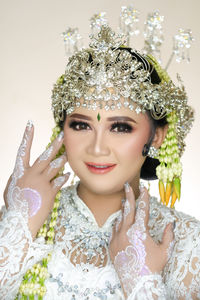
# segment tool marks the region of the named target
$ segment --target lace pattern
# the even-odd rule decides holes
[[[126,247],[125,251],[122,251],[117,254],[114,261],[114,265],[117,272],[123,285],[124,290],[127,296],[129,296],[134,288],[137,284],[141,277],[145,275],[152,274],[148,268],[145,264],[146,252],[145,247],[143,241],[146,240],[146,229],[144,223],[145,213],[144,209],[146,205],[144,201],[139,200],[138,204],[137,215],[136,213],[135,223],[128,229],[127,234],[128,240],[130,244]]]
[[[171,210],[158,203],[156,199],[152,197],[151,202],[151,211],[150,209],[151,218],[149,223],[150,229],[150,233],[157,242],[160,242],[163,230],[167,224],[176,221],[174,249],[170,259],[166,265],[162,275],[167,291],[167,299],[178,299],[183,300],[199,299],[200,291],[200,223],[196,219],[175,210]]]
[[[76,186],[62,189],[61,203],[56,231],[56,239],[53,251],[53,258],[48,265],[51,276],[46,282],[47,290],[45,300],[66,299],[66,293],[59,293],[65,287],[70,299],[83,300],[82,294],[86,289],[86,282],[94,287],[86,294],[89,300],[95,299],[93,293],[99,291],[99,299],[113,300],[124,300],[123,292],[119,284],[119,279],[108,254],[109,241],[115,219],[120,215],[120,211],[110,216],[104,225],[99,228],[92,213],[76,194]],[[135,285],[127,300],[188,300],[200,298],[200,222],[191,217],[165,207],[157,202],[156,198],[151,198],[150,209],[149,232],[156,242],[161,241],[164,229],[167,224],[176,221],[174,250],[161,275],[151,274],[143,276]],[[44,245],[44,241],[38,239],[33,242],[25,219],[22,215],[11,210],[7,211],[4,207],[2,219],[0,223],[0,295],[2,300],[14,300],[23,276],[27,269],[47,255],[52,248],[48,245]],[[109,282],[113,294],[111,294],[105,282]],[[78,293],[75,293],[75,285],[78,285]]]
[[[68,296],[68,294],[71,299],[80,299],[85,300],[92,299],[90,300],[109,299],[115,299],[115,295],[116,291],[120,289],[120,285],[121,284],[117,283],[113,285],[110,281],[106,280],[104,283],[104,287],[102,288],[101,288],[97,286],[95,288],[91,287],[80,288],[80,285],[76,284],[78,283],[72,284],[68,281],[66,281],[63,277],[63,273],[60,273],[56,276],[50,276],[50,277],[49,281],[56,284],[57,286],[57,291],[59,298],[62,297],[66,299],[66,296]]]
[[[32,127],[32,122],[28,121],[21,144],[18,151],[14,169],[11,179],[11,181],[8,187],[7,202],[9,210],[17,211],[22,214],[26,221],[37,213],[41,206],[42,201],[41,196],[37,191],[30,188],[24,188],[20,189],[20,188],[17,184],[18,180],[23,176],[25,171],[24,162],[28,144],[30,139],[30,131]]]
[[[162,277],[159,275],[150,275],[142,277],[130,296],[129,296],[127,300],[164,300],[168,299],[167,297],[167,293],[164,285],[162,281]]]
[[[2,211],[3,212],[2,219],[0,223],[0,295],[2,300],[14,299],[18,291],[19,286],[26,271],[36,262],[47,255],[51,249],[50,245],[45,245],[43,239],[38,239],[32,242],[32,238],[26,222],[22,215],[18,212],[14,212],[13,210],[6,211],[4,207]]]
[[[14,211],[18,211],[22,213],[24,217],[28,218],[28,202],[23,200],[25,199],[23,197],[21,198],[23,191],[17,185],[16,187],[17,180],[21,178],[24,174],[24,169],[23,158],[24,158],[27,145],[29,139],[29,135],[28,133],[30,129],[27,125],[23,138],[17,154],[14,170],[12,175],[10,184],[9,184],[7,197],[8,205],[9,209],[13,209]]]
[[[65,191],[61,197],[61,202],[67,198],[69,204],[67,208],[64,206],[60,208],[59,212],[60,218],[58,223],[56,227],[56,237],[57,243],[63,250],[63,252],[68,258],[75,266],[78,264],[82,266],[87,269],[86,265],[91,264],[95,266],[102,267],[106,265],[108,261],[109,257],[108,252],[108,247],[111,234],[112,230],[112,227],[106,228],[99,228],[95,221],[93,216],[93,220],[91,220],[91,213],[92,212],[88,213],[87,208],[82,202],[82,211],[79,210],[73,198],[73,193],[67,192],[66,194]]]

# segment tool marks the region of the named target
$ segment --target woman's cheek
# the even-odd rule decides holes
[[[76,135],[72,130],[72,129],[66,126],[64,130],[64,143],[66,147],[66,148],[70,146],[69,145],[72,147],[73,147],[76,140]]]
[[[80,135],[77,134],[69,130],[65,132],[64,139],[64,143],[69,164],[75,173],[78,172],[77,167],[78,164],[84,153],[83,144],[84,141],[81,140]]]
[[[75,137],[71,135],[69,131],[70,130],[66,130],[64,133],[64,143],[68,159],[69,159],[70,155],[71,157],[71,152],[75,151],[76,148],[77,150],[76,144],[77,146],[76,139],[73,138]]]
[[[137,138],[133,137],[133,138],[127,140],[127,143],[122,143],[120,147],[120,151],[123,153],[126,153],[129,157],[133,157],[142,156],[142,151],[145,143],[144,138],[139,137]]]

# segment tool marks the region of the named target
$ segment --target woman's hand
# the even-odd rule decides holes
[[[27,218],[29,227],[33,237],[35,237],[38,231],[45,221],[53,206],[55,197],[57,193],[65,182],[68,180],[69,173],[54,179],[55,176],[67,161],[66,155],[65,154],[54,160],[55,156],[62,145],[63,139],[63,131],[54,141],[47,150],[44,151],[31,167],[29,164],[30,158],[30,152],[33,138],[34,128],[31,122],[28,121],[21,144],[18,151],[15,166],[13,173],[8,182],[4,195],[6,199],[6,205],[8,209],[13,209],[22,213]]]
[[[174,237],[173,232],[173,225],[169,223],[166,227],[163,236],[162,244],[156,244],[151,237],[148,230],[149,208],[149,196],[146,188],[142,188],[140,196],[137,202],[137,209],[136,206],[136,202],[132,188],[126,182],[125,186],[126,200],[123,206],[123,211],[121,215],[117,220],[113,230],[112,239],[110,245],[110,256],[120,280],[126,297],[128,297],[141,277],[147,275],[154,273],[160,273],[166,264],[170,254],[173,249],[173,241]]]

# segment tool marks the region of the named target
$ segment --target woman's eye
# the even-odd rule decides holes
[[[125,123],[115,123],[111,126],[111,130],[115,132],[126,133],[131,133],[133,129],[129,124]]]
[[[79,121],[72,121],[69,125],[69,127],[73,129],[74,130],[78,131],[82,130],[86,130],[90,127],[89,126],[87,123]]]

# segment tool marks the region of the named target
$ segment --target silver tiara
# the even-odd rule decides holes
[[[121,32],[117,34],[107,25],[104,13],[96,15],[91,19],[92,34],[90,36],[91,41],[88,48],[84,48],[77,51],[80,36],[77,37],[77,30],[73,31],[68,29],[63,35],[67,44],[68,53],[73,49],[69,49],[73,43],[74,54],[69,57],[65,72],[58,80],[53,89],[52,96],[52,108],[55,120],[57,124],[64,119],[65,114],[70,114],[78,107],[83,107],[89,110],[95,110],[99,109],[112,110],[119,109],[123,107],[136,111],[136,113],[144,112],[148,109],[154,119],[161,119],[175,110],[177,117],[177,137],[181,154],[185,146],[184,140],[186,135],[190,129],[194,120],[192,108],[187,103],[187,96],[183,84],[178,76],[178,85],[177,87],[152,56],[147,55],[147,50],[151,48],[151,54],[160,54],[159,49],[161,41],[161,29],[158,23],[163,21],[163,18],[158,17],[158,12],[148,16],[148,20],[145,25],[146,31],[145,38],[144,54],[134,51],[130,47],[131,34],[138,34],[138,13],[131,7],[128,8],[123,8],[120,17],[120,28]],[[156,85],[151,82],[151,75],[155,68],[162,81]],[[150,29],[150,23],[157,33],[153,36],[148,33]],[[149,44],[153,38],[154,47]],[[156,35],[160,37],[159,42],[155,39]],[[186,57],[182,55],[182,60]]]
[[[158,10],[157,10],[152,13],[149,13],[144,24],[143,37],[144,35],[144,46],[142,50],[143,53],[154,56],[160,64],[162,62],[161,57],[161,48],[164,41],[163,28],[164,16],[160,14]],[[174,57],[177,62],[185,61],[190,62],[190,53],[189,51],[194,40],[191,29],[185,29],[180,28],[177,33],[173,37],[173,45],[171,54],[168,60],[164,69],[167,70],[172,61]],[[140,12],[131,5],[129,6],[122,6],[120,15],[119,20],[119,32],[125,37],[127,46],[130,46],[132,39],[136,36],[140,34],[139,23],[139,18]],[[61,33],[64,40],[66,56],[69,57],[75,52],[83,46],[82,38],[78,31],[78,28],[74,28],[68,27],[65,32]],[[90,20],[90,26],[93,34],[97,34],[100,30],[102,25],[108,25],[108,21],[106,17],[106,12],[100,12],[100,13],[93,15]]]

